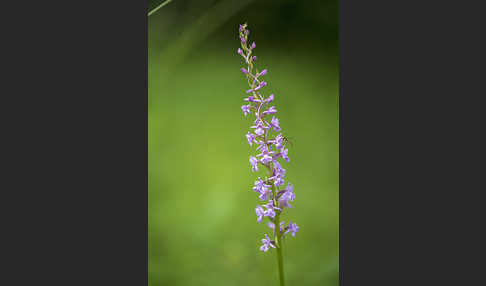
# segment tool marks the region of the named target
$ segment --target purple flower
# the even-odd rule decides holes
[[[259,196],[260,200],[262,200],[263,201],[268,199],[267,195],[271,194],[271,190],[269,188],[272,186],[265,184],[265,182],[259,178],[257,179],[259,180],[255,181],[255,184],[253,188],[254,191],[260,194]]]
[[[271,178],[271,179],[276,180],[278,177],[283,178],[285,175],[286,170],[282,168],[280,164],[276,158],[279,156],[275,156],[273,163],[274,167],[273,168],[273,175]]]
[[[270,248],[268,247],[276,248],[272,243],[267,234],[265,234],[265,238],[263,239],[262,240],[262,244],[263,244],[260,248],[260,250],[265,252]]]
[[[275,176],[284,177],[285,175],[286,170],[282,168],[279,162],[275,160],[274,163],[274,167],[273,171]]]
[[[261,121],[259,121],[256,125],[251,127],[251,128],[255,128],[255,131],[254,131],[256,135],[260,136],[264,134],[266,132],[264,131],[265,125],[264,127]]]
[[[265,212],[263,208],[259,205],[255,208],[255,210],[257,217],[257,221],[259,224],[262,220],[265,214]]]
[[[266,75],[267,73],[267,69],[264,69],[264,70],[257,74],[257,77]]]
[[[274,200],[269,200],[269,202],[267,204],[263,205],[265,208],[270,209],[275,209],[280,210],[280,208],[274,206],[273,201]]]
[[[262,178],[258,178],[258,179],[259,180],[255,181],[253,189],[254,191],[259,193],[266,192],[271,186],[264,183],[266,182],[261,179]]]
[[[282,177],[280,176],[276,176],[274,180],[274,184],[277,188],[278,187],[284,184],[284,181]]]
[[[255,141],[258,145],[256,148],[256,150],[265,150],[265,142],[260,140],[261,141],[256,141],[255,139]]]
[[[270,114],[275,114],[277,111],[275,107],[273,106],[270,107],[270,108],[262,113],[263,115]]]
[[[244,44],[245,44],[246,41],[244,37],[240,37],[241,43]]]
[[[292,232],[292,236],[295,237],[297,232],[299,228],[296,223],[292,223],[291,220],[288,227],[288,230]]]
[[[242,73],[244,74],[248,74],[248,72],[245,68],[241,68]]]
[[[266,86],[268,84],[264,81],[261,82],[254,88],[247,90],[246,93],[256,92],[257,91],[262,88]]]
[[[246,135],[246,137],[250,146],[252,146],[253,141],[255,140],[255,136],[251,133],[249,131]]]
[[[257,87],[256,86],[254,90],[256,91],[266,86],[268,84],[264,81],[262,81]]]
[[[283,206],[282,205],[287,208],[291,208],[291,206],[289,203],[289,201],[293,201],[295,199],[295,195],[293,192],[293,186],[290,184],[289,183],[284,192],[280,197],[279,200],[278,199],[280,205]]]
[[[274,180],[274,184],[277,188],[278,187],[284,184],[284,178],[286,170],[282,168],[281,167],[279,163],[275,159],[274,163],[275,167],[274,167],[273,171],[275,175],[270,178]]]
[[[267,163],[272,161],[273,158],[271,158],[273,157],[267,154],[265,154],[263,155],[261,160],[262,164],[266,165]]]
[[[256,157],[252,156],[251,155],[249,160],[252,167],[252,171],[258,171],[258,159]]]
[[[278,134],[274,140],[271,142],[274,143],[276,148],[279,149],[283,148],[283,136],[280,134]]]
[[[265,189],[260,192],[259,199],[263,201],[268,200],[268,195],[271,194],[271,190],[269,189]],[[267,215],[267,213],[264,214]]]
[[[241,105],[242,112],[243,110],[244,116],[245,116],[250,113],[250,107],[252,106],[248,105],[243,105],[242,107]]]
[[[264,133],[264,129],[261,127],[257,127],[255,130],[255,134],[259,136],[263,135]]]
[[[254,49],[256,46],[255,42],[252,42],[251,47],[251,49]]]
[[[271,124],[272,128],[277,132],[281,130],[280,125],[279,127],[279,122],[278,118],[274,117],[272,117]]]
[[[283,159],[287,162],[291,161],[290,160],[288,156],[288,149],[282,148],[282,149],[281,153],[280,153]]]
[[[269,162],[273,161],[273,157],[270,155],[276,153],[273,151],[269,151],[265,144],[264,144],[262,145],[261,145],[260,149],[262,153],[258,154],[257,157],[262,157],[260,161],[261,161],[261,163],[266,165]]]
[[[252,59],[254,63],[257,59],[257,56],[253,56]]]
[[[237,52],[238,50],[238,55],[239,53],[242,57],[243,55],[243,50],[240,48],[238,48]]]
[[[267,226],[270,228],[275,232],[275,224],[273,222],[269,222],[268,221]],[[284,226],[284,221],[280,222],[280,231],[283,231],[284,229],[283,224]]]
[[[260,102],[260,101],[259,99],[255,99],[253,96],[249,96],[249,97],[244,99],[244,101],[251,102]]]
[[[275,217],[275,212],[273,208],[266,210],[265,213],[266,216],[273,218]]]
[[[286,188],[287,191],[293,193],[293,185],[289,183]]]
[[[273,101],[274,99],[274,94],[272,94],[267,98],[266,102],[267,100],[267,103],[269,103]]]

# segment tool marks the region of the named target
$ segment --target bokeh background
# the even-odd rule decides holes
[[[275,103],[284,133],[294,143],[288,150],[292,162],[283,164],[287,171],[287,180],[293,183],[296,196],[293,207],[282,216],[284,221],[294,220],[301,226],[296,238],[289,236],[284,246],[284,265],[287,285],[338,285],[339,258],[338,113],[338,1],[250,1],[246,0],[198,1],[174,0],[148,18],[148,90],[149,112],[148,116],[149,248],[149,285],[278,285],[277,259],[275,251],[259,252],[259,246],[268,226],[256,222],[255,207],[258,203],[257,195],[251,189],[257,174],[251,172],[248,157],[255,153],[244,137],[252,121],[243,115],[240,108],[247,89],[246,81],[239,69],[244,65],[236,51],[239,46],[237,31],[239,23],[248,22],[251,40],[256,42],[257,67],[268,69],[266,94],[275,93]],[[161,2],[152,0],[147,4],[150,10]]]

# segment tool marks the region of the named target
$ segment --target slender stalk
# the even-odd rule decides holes
[[[173,0],[167,0],[165,1],[155,8],[148,13],[148,16],[150,16],[158,10]]]
[[[280,212],[279,210],[275,216],[274,227],[275,225],[275,244],[276,248],[278,265],[279,275],[280,286],[285,286],[283,263],[282,248],[283,244],[281,240],[282,234],[281,236],[280,225]],[[278,202],[277,198],[278,190],[272,183],[272,195],[274,202],[275,205],[278,206],[277,202]],[[274,166],[272,163],[272,167],[268,166],[267,167],[269,171],[269,176],[270,178],[273,174],[272,170]]]
[[[284,275],[283,265],[282,248],[283,244],[280,240],[281,235],[280,234],[280,220],[279,218],[280,214],[276,215],[275,223],[276,237],[276,248],[279,272],[280,286],[285,286]]]

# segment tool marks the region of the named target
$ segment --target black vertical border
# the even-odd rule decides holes
[[[2,169],[7,170],[3,174],[0,188],[5,196],[1,199],[3,215],[2,236],[6,240],[2,245],[2,260],[5,267],[0,278],[0,285],[148,285],[148,228],[147,197],[148,193],[147,160],[148,84],[147,1],[84,1],[70,3],[63,1],[28,2],[13,3],[16,7],[2,7],[2,16],[13,16],[3,26],[9,32],[2,37],[2,67],[7,73],[2,85],[2,143],[7,144],[2,149]]]
[[[478,197],[484,194],[484,122],[484,67],[486,63],[484,33],[485,22],[484,11],[475,1],[454,2],[436,1],[422,1],[340,0],[339,12],[340,78],[340,285],[484,285],[484,227],[484,200]]]

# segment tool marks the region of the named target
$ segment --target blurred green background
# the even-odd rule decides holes
[[[338,117],[338,1],[173,1],[148,18],[148,76],[149,112],[148,116],[149,248],[149,285],[278,285],[277,259],[275,251],[259,252],[261,240],[268,228],[264,223],[258,224],[254,210],[259,198],[251,189],[258,174],[251,172],[248,157],[256,152],[248,144],[244,136],[253,120],[243,116],[240,108],[247,89],[246,81],[239,69],[244,65],[236,51],[239,46],[237,31],[239,23],[249,22],[250,39],[256,42],[257,68],[268,68],[266,96],[274,92],[278,116],[285,135],[291,138],[293,146],[289,148],[290,163],[282,164],[287,170],[287,180],[294,184],[296,200],[283,216],[284,221],[296,221],[300,228],[296,238],[289,236],[283,248],[286,285],[338,285],[339,258]],[[149,10],[158,5],[160,1],[149,1]]]

